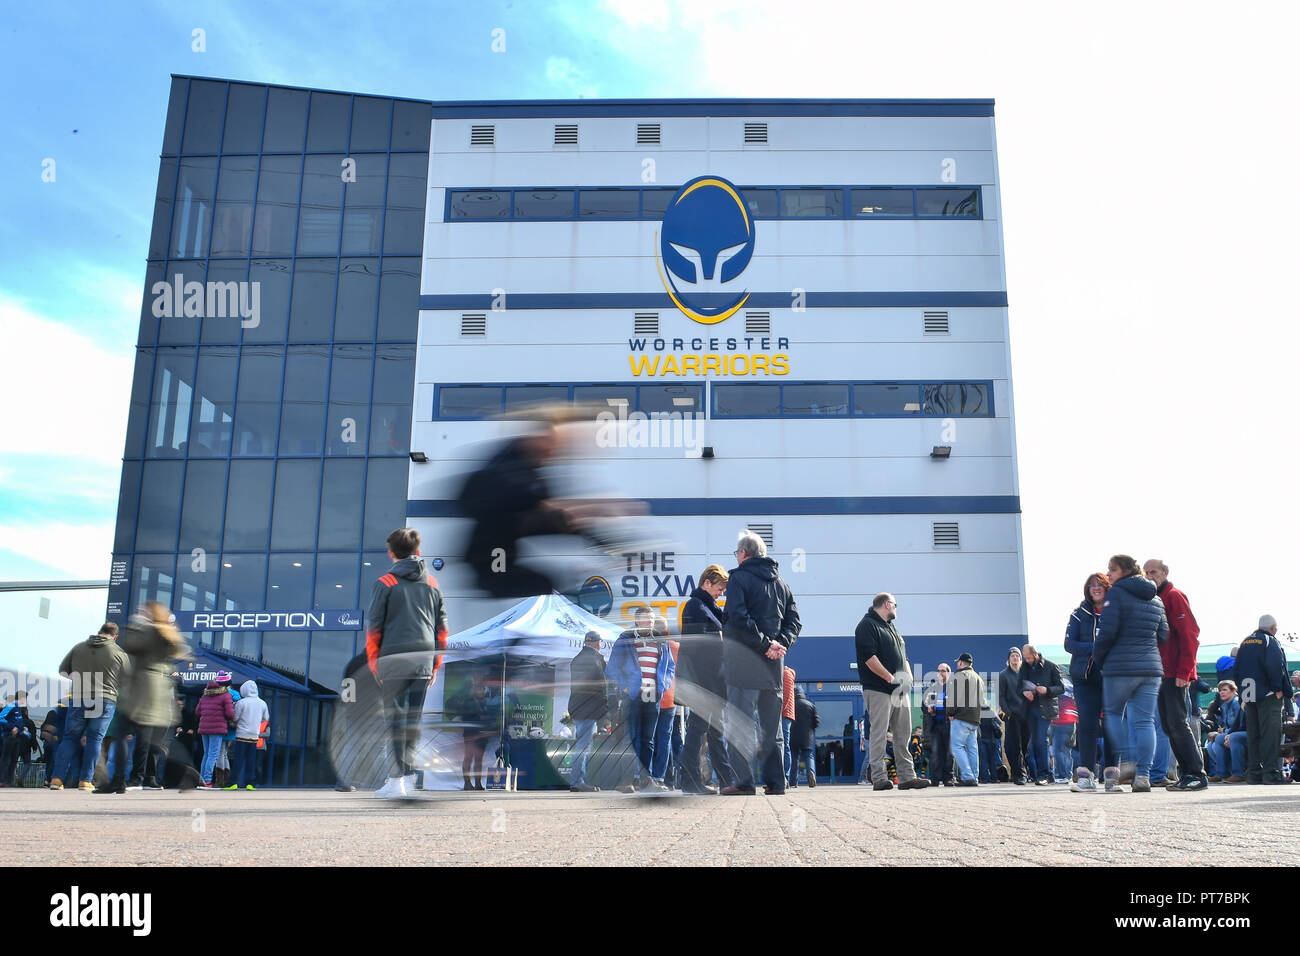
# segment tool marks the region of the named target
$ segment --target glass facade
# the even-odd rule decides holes
[[[423,102],[177,77],[172,82],[154,211],[118,510],[109,615],[121,620],[143,601],[158,600],[175,610],[352,609],[362,605],[374,579],[387,569],[384,537],[404,521],[431,105]],[[338,688],[345,664],[362,644],[360,631],[195,633],[191,643],[262,661],[321,693]],[[274,784],[332,783],[320,742],[325,717],[319,701],[278,694],[271,762]]]

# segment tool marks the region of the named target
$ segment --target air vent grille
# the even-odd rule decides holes
[[[764,144],[768,143],[768,123],[744,123],[744,143],[749,144]]]
[[[747,525],[747,529],[757,535],[762,539],[769,550],[774,547],[774,532],[772,523],[751,522]]]
[[[578,128],[577,124],[557,124],[554,129],[554,145],[569,145],[576,146],[578,143]]]
[[[949,313],[945,311],[925,311],[923,317],[925,334],[946,334],[950,333],[949,322]]]
[[[657,123],[637,123],[636,141],[637,145],[657,145],[661,144],[661,125]]]
[[[955,549],[960,547],[958,522],[932,522],[933,545],[934,549]]]
[[[470,147],[493,147],[495,144],[495,125],[473,125],[470,130]]]
[[[750,334],[771,334],[771,321],[770,312],[762,311],[745,312],[745,333]]]
[[[634,333],[638,335],[658,335],[660,330],[660,319],[658,313],[634,313]]]
[[[462,314],[461,319],[461,336],[485,336],[487,317],[485,313],[474,313],[470,314]]]

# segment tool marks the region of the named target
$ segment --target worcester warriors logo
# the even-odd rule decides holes
[[[737,281],[752,259],[755,242],[755,224],[743,196],[735,186],[720,177],[702,176],[684,184],[665,212],[658,240],[659,271],[666,290],[679,309],[692,319],[703,324],[715,324],[723,321],[742,307],[750,294]]]

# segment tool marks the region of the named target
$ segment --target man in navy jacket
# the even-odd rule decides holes
[[[1246,716],[1247,746],[1247,784],[1278,784],[1286,782],[1282,776],[1278,754],[1281,741],[1281,718],[1284,700],[1289,702],[1294,691],[1286,669],[1285,653],[1276,638],[1277,624],[1273,616],[1266,614],[1259,619],[1259,628],[1241,643],[1236,658],[1236,669],[1240,679],[1241,695]]]

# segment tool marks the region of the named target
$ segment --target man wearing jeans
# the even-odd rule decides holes
[[[951,717],[950,732],[950,743],[952,756],[958,777],[957,786],[969,787],[978,786],[979,768],[979,755],[977,739],[984,702],[984,690],[982,678],[973,670],[973,656],[969,653],[962,653],[956,661],[958,669],[952,680],[948,712]]]
[[[886,767],[887,734],[892,733],[899,744],[893,751],[900,789],[921,789],[930,785],[930,781],[917,776],[908,748],[901,743],[909,738],[911,726],[910,700],[912,677],[904,642],[893,622],[897,616],[898,605],[891,594],[883,591],[874,598],[872,606],[854,631],[858,668],[866,710],[873,732],[869,739],[874,791],[893,789]]]
[[[634,628],[625,630],[616,641],[610,655],[608,671],[623,698],[621,702],[625,726],[634,757],[633,779],[619,787],[620,792],[632,793],[639,789],[658,793],[668,789],[655,781],[652,774],[655,738],[661,699],[675,679],[675,661],[663,638],[654,632],[654,610],[647,606],[639,606],[634,613]]]
[[[78,790],[93,791],[92,778],[104,735],[115,712],[119,678],[128,666],[128,656],[116,645],[117,625],[107,621],[97,633],[72,648],[60,664],[59,673],[73,681],[73,693],[60,744],[55,755],[53,775],[49,786],[53,790],[63,790],[65,778],[71,786],[72,763],[81,737],[85,735],[86,740],[78,775]]]
[[[570,683],[571,693],[568,708],[569,717],[574,721],[575,733],[570,792],[595,792],[599,789],[587,783],[586,776],[588,758],[597,722],[605,714],[607,706],[607,693],[604,658],[599,653],[601,638],[595,630],[586,632],[583,648],[570,663]]]
[[[1144,563],[1143,571],[1157,588],[1157,593],[1164,605],[1170,636],[1159,648],[1164,670],[1158,697],[1160,723],[1179,766],[1179,779],[1168,788],[1175,792],[1187,792],[1207,789],[1208,783],[1199,742],[1199,734],[1194,735],[1189,724],[1187,706],[1187,688],[1197,677],[1196,660],[1199,643],[1199,627],[1185,595],[1168,580],[1169,569],[1160,559],[1151,559]]]

